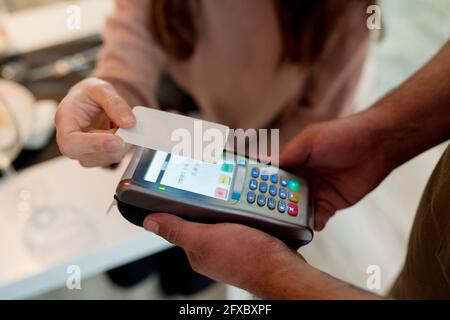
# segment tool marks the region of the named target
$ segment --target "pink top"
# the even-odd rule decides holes
[[[298,64],[286,63],[280,67],[278,63],[282,45],[276,13],[271,0],[248,0],[244,1],[224,0],[202,2],[202,28],[193,56],[187,61],[173,61],[152,41],[147,25],[150,0],[117,0],[117,9],[107,22],[104,34],[105,45],[94,75],[111,81],[130,104],[156,107],[155,90],[161,72],[169,72],[180,86],[192,96],[198,105],[205,119],[225,124],[233,128],[280,128],[281,142],[286,142],[307,124],[313,121],[330,119],[351,113],[353,96],[366,55],[369,41],[363,6],[354,9],[354,16],[345,20],[335,33],[345,32],[349,37],[334,50],[333,38],[329,44],[324,59],[314,67],[300,68]],[[308,91],[308,100],[304,95]]]

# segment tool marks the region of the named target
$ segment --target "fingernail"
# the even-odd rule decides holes
[[[148,219],[144,221],[144,228],[148,231],[153,233],[158,234],[159,230],[159,224],[152,220]]]
[[[115,151],[121,149],[124,143],[116,139],[112,139],[105,142],[105,147],[107,151]]]
[[[319,217],[315,222],[315,227],[316,231],[322,231],[324,228],[326,223],[326,219],[325,221],[322,217]]]

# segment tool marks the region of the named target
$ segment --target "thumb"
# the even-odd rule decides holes
[[[102,108],[109,118],[118,126],[122,128],[133,128],[136,124],[136,119],[132,111],[132,109],[122,97],[118,93],[110,83],[101,80],[93,79],[91,86],[87,92],[89,97]]]
[[[144,228],[148,231],[155,233],[171,243],[179,246],[188,251],[199,251],[205,231],[205,228],[202,228],[203,225],[196,223],[187,221],[177,216],[163,213],[156,213],[148,216],[144,221]]]
[[[312,150],[314,139],[314,130],[307,129],[302,131],[295,137],[284,147],[282,152],[280,156],[280,166],[288,167],[295,166],[301,166],[305,165],[308,161],[310,157]]]

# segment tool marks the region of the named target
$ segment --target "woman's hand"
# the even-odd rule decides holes
[[[127,152],[128,147],[121,138],[114,134],[117,128],[129,128],[135,126],[135,118],[131,108],[108,82],[94,78],[90,78],[83,81],[74,86],[60,104],[55,119],[58,145],[62,154],[72,159],[77,160],[85,167],[105,166],[120,162]]]
[[[380,184],[383,179],[394,169],[395,165],[390,154],[385,147],[392,137],[379,126],[377,117],[373,116],[374,112],[366,112],[350,117],[311,125],[304,130],[287,145],[280,156],[280,165],[300,176],[307,178],[312,188],[315,211],[315,229],[320,230],[324,228],[329,218],[333,216],[337,210],[346,208],[355,204]]]

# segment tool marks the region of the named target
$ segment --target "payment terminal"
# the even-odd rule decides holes
[[[262,230],[280,239],[292,247],[299,247],[310,242],[313,237],[313,212],[310,199],[310,192],[307,181],[280,169],[275,170],[263,163],[233,154],[225,153],[220,161],[214,164],[191,159],[160,151],[138,148],[135,153],[117,188],[115,197],[120,212],[127,220],[141,227],[145,217],[153,212],[175,214],[188,220],[207,223],[231,222],[242,224]]]

